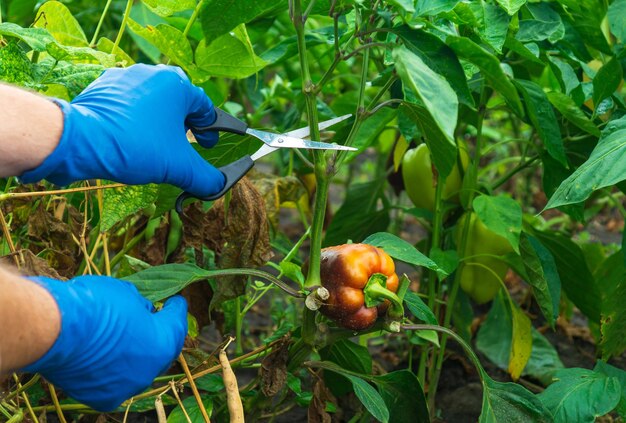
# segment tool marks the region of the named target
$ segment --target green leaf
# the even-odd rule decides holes
[[[155,266],[126,277],[124,279],[134,284],[140,293],[149,300],[153,302],[162,300],[177,293],[184,288],[194,282],[205,280],[213,276],[214,272],[208,271],[190,263],[182,264],[167,264],[159,266]]]
[[[623,43],[626,43],[626,0],[616,0],[611,4],[609,6],[607,15],[610,29],[613,35]]]
[[[503,9],[495,5],[481,2],[482,3],[470,3],[469,5],[478,21],[478,31],[481,39],[492,47],[498,54],[502,54],[502,48],[506,40],[510,21],[511,19]]]
[[[200,42],[195,52],[196,65],[210,76],[223,77],[233,79],[240,79],[249,77],[265,67],[268,63],[250,51],[247,45],[241,29],[246,27],[240,26],[233,31],[223,35],[214,40],[208,45],[205,38]]]
[[[405,13],[402,14],[413,14],[415,11],[415,4],[414,0],[388,0],[386,1],[394,6],[395,6],[396,10],[398,10]]]
[[[371,235],[364,240],[363,243],[372,245],[382,249],[393,258],[411,264],[428,268],[442,274],[447,275],[443,269],[439,267],[436,263],[417,250],[414,246],[392,234],[383,232],[379,232]]]
[[[517,79],[515,83],[524,97],[528,116],[539,136],[543,142],[549,154],[564,166],[568,167],[567,157],[566,157],[558,123],[553,109],[546,95],[540,86],[531,81]]]
[[[172,26],[165,24],[159,24],[155,26],[149,25],[143,27],[132,19],[128,19],[128,27],[136,34],[144,39],[159,49],[159,51],[191,75],[197,72],[193,60],[193,52],[189,42],[182,32]]]
[[[240,24],[249,22],[263,16],[271,16],[287,9],[287,1],[265,0],[250,1],[248,0],[208,0],[199,17],[206,40],[213,40],[222,35],[230,31]]]
[[[255,138],[250,136],[243,137],[235,134],[226,134],[222,133],[218,143],[213,147],[209,149],[204,148],[196,143],[192,144],[195,150],[206,160],[210,162],[213,166],[220,167],[233,162],[248,154],[252,154],[260,148],[262,142]]]
[[[160,16],[165,17],[170,16],[176,12],[184,11],[195,8],[196,4],[195,0],[142,0],[144,4],[150,8],[153,12]]]
[[[374,377],[374,382],[378,387],[381,395],[389,411],[389,421],[395,423],[426,423],[430,421],[430,418],[424,393],[421,384],[415,375],[411,372],[407,370],[401,370]]]
[[[565,34],[565,28],[560,16],[557,12],[552,9],[548,3],[530,3],[527,7],[535,19],[527,19],[519,21],[519,30],[514,37],[522,42],[537,41],[542,41],[547,40],[554,43],[562,39]]]
[[[60,84],[67,88],[70,98],[73,98],[81,92],[92,82],[101,75],[104,70],[103,66],[95,64],[71,63],[63,61],[55,65],[53,59],[47,58],[38,64],[43,72],[45,71],[44,75],[48,75],[46,82],[50,84]]]
[[[202,412],[195,397],[194,396],[190,396],[183,400],[182,404],[186,411],[190,421],[193,422],[200,422],[204,421]],[[179,404],[167,417],[167,423],[186,423],[188,422],[187,418],[183,412],[183,411]],[[212,414],[213,402],[211,397],[202,398],[202,403],[209,417]]]
[[[525,279],[533,288],[533,293],[548,323],[554,328],[555,323],[559,313],[561,287],[561,283],[554,258],[548,249],[543,246],[537,239],[524,233],[521,237],[520,244],[520,251],[525,270]]]
[[[506,303],[506,298],[502,295],[498,295],[494,300],[486,319],[480,327],[476,337],[476,348],[502,370],[508,370],[512,341],[512,321],[510,308]],[[538,380],[545,385],[550,384],[556,371],[564,367],[557,352],[550,342],[539,332],[531,327],[532,348],[530,357],[522,373],[523,376],[529,376]]]
[[[598,417],[605,415],[613,410],[619,403],[621,396],[621,388],[618,379],[591,370],[578,368],[561,369],[556,373],[555,382],[538,396],[543,403],[552,413],[555,423],[587,422],[592,423]]]
[[[597,137],[599,137],[601,133],[597,127],[576,104],[572,98],[565,94],[557,92],[550,92],[546,94],[551,104],[568,120],[579,128],[588,133]]]
[[[34,50],[40,52],[46,51],[46,45],[56,42],[54,38],[45,28],[23,28],[11,22],[2,22],[0,25],[0,35],[11,37],[15,37],[21,40]]]
[[[454,9],[454,7],[458,4],[460,0],[421,0],[416,2],[416,7],[415,16],[432,16],[437,15],[444,12],[448,12]]]
[[[389,223],[389,212],[386,208],[378,210],[378,200],[383,196],[384,178],[368,182],[352,185],[347,192],[345,201],[337,211],[326,232],[323,245],[327,246],[345,243],[349,240],[360,242],[366,237],[374,232],[386,229]]]
[[[473,208],[482,223],[491,231],[507,239],[515,251],[519,253],[519,246],[522,221],[522,213],[521,206],[514,200],[505,196],[497,196],[480,195],[473,200]]]
[[[46,1],[39,9],[37,13],[37,18],[33,25],[34,27],[45,28],[57,41],[63,45],[81,47],[87,47],[89,45],[84,32],[78,22],[67,7],[62,3],[58,1]]]
[[[405,295],[404,301],[408,308],[415,317],[424,322],[433,325],[438,325],[438,322],[434,314],[430,308],[425,304],[418,294],[411,291],[407,291]]]
[[[600,68],[593,79],[593,101],[596,108],[597,108],[601,101],[608,97],[610,97],[617,89],[622,80],[623,71],[619,60],[615,57],[614,57]]]
[[[116,63],[115,55],[96,50],[89,47],[81,47],[63,46],[56,43],[51,43],[47,45],[47,52],[53,57],[58,60],[79,60],[96,61],[106,67],[114,67]]]
[[[430,252],[431,259],[436,263],[449,275],[453,273],[457,268],[459,264],[459,259],[457,250],[451,250],[443,251],[437,247],[433,247]]]
[[[572,175],[562,182],[550,199],[544,210],[558,207],[563,205],[579,203],[587,199],[593,191],[613,185],[626,179],[626,166],[623,159],[626,152],[626,116],[621,119],[609,122],[604,130],[600,139],[587,161],[574,171]]]
[[[158,186],[154,184],[134,186],[127,186],[106,190],[103,195],[103,206],[102,215],[100,223],[100,232],[107,232],[117,223],[140,210],[154,203],[157,197]]]
[[[527,0],[497,0],[497,3],[506,10],[509,15],[515,15],[524,4],[526,4]]]
[[[621,388],[621,398],[617,408],[618,412],[623,420],[626,416],[626,371],[622,370],[599,360],[594,368],[594,372],[600,373],[605,375],[609,377],[614,377],[619,381]]]
[[[357,397],[374,418],[381,422],[385,423],[389,422],[389,411],[384,400],[381,396],[369,383],[358,377],[352,375],[344,374],[351,381],[355,394]]]
[[[320,355],[323,360],[331,362],[346,370],[361,374],[372,374],[372,359],[368,349],[349,340],[341,340],[324,348],[320,351]],[[342,396],[352,391],[352,384],[343,374],[335,372],[325,372],[324,377],[327,387],[328,385],[335,396]]]
[[[412,28],[403,25],[393,28],[393,33],[402,39],[406,47],[421,58],[427,66],[440,75],[444,76],[457,95],[460,102],[474,108],[474,100],[470,92],[463,69],[454,51],[443,42],[440,38],[426,31]],[[419,1],[417,7],[423,6],[426,2]],[[440,4],[444,2],[437,0],[433,3]]]
[[[24,85],[33,83],[33,66],[27,55],[25,53],[20,47],[17,42],[11,42],[5,47],[0,49],[0,80],[6,82]]]
[[[602,357],[606,360],[613,356],[618,356],[626,350],[626,301],[626,268],[624,264],[622,250],[606,259],[595,273],[594,276],[598,284],[601,295],[601,312],[600,331],[601,335],[599,345],[602,352]]]
[[[550,413],[543,405],[537,397],[520,385],[513,383],[508,383],[496,382],[484,373],[483,387],[484,391],[483,396],[482,411],[479,419],[479,423],[524,423],[528,422],[539,423],[552,423],[552,418]]]
[[[570,2],[567,9],[560,13],[561,17],[566,25],[566,37],[563,41],[569,41],[569,48],[573,47],[578,55],[580,49],[582,48],[588,57],[579,57],[585,61],[589,61],[591,58],[586,50],[585,45],[588,45],[607,55],[612,55],[611,49],[602,31],[602,23],[607,11],[605,4],[600,4],[594,0],[580,0],[575,2],[574,8]],[[569,40],[567,35],[568,25],[573,28]]]
[[[499,60],[493,55],[468,38],[456,36],[448,36],[446,42],[456,53],[459,57],[472,63],[478,67],[483,75],[492,87],[503,95],[509,105],[516,114],[520,116],[524,115],[523,108],[519,96],[515,87],[501,68]]]
[[[567,236],[562,235],[558,233],[545,231],[547,232],[536,232],[533,234],[551,253],[555,260],[563,289],[570,300],[588,317],[594,322],[600,323],[600,289],[596,282],[587,265],[581,248]]]
[[[458,114],[458,98],[446,79],[429,68],[420,57],[404,46],[394,48],[392,53],[396,68],[404,84],[412,90],[437,126],[445,136],[445,140],[450,144],[446,151],[456,150],[456,145],[454,139],[454,131],[456,127]],[[438,148],[434,148],[427,140],[433,154],[433,159],[440,174],[445,177],[451,172],[453,166],[450,162],[449,157],[441,158],[437,155]]]
[[[224,382],[222,376],[217,374],[208,374],[199,378],[195,379],[196,386],[201,390],[211,393],[220,393],[224,391]]]
[[[457,145],[450,143],[447,135],[443,133],[425,107],[415,104],[404,102],[399,109],[400,116],[405,116],[411,121],[417,124],[428,146],[433,158],[433,162],[441,175],[444,168],[449,174],[456,163],[457,151]]]

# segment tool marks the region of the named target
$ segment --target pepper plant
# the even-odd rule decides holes
[[[105,274],[129,280],[155,304],[182,290],[190,305],[190,335],[180,362],[149,390],[126,402],[118,411],[167,415],[167,421],[225,421],[241,412],[251,421],[287,417],[315,421],[440,421],[448,418],[436,395],[452,351],[463,352],[483,387],[481,413],[470,418],[484,422],[589,422],[609,413],[626,418],[626,372],[616,365],[626,350],[626,261],[623,241],[626,122],[623,76],[626,65],[626,1],[424,0],[129,0],[42,2],[11,0],[0,3],[0,79],[69,101],[108,67],[125,67],[137,62],[177,65],[221,107],[253,126],[285,131],[308,123],[312,139],[354,146],[358,152],[290,151],[268,157],[263,172],[253,172],[220,201],[188,204],[180,216],[172,209],[179,190],[168,185],[124,186],[107,181],[88,181],[63,188],[44,183],[22,187],[14,178],[0,180],[0,255],[27,273],[69,278],[81,273]],[[34,375],[15,375],[3,383],[0,415],[10,421],[33,420],[45,412],[79,420],[91,410],[66,398]],[[582,320],[597,361],[592,368],[566,367],[548,337],[572,326]],[[215,148],[197,152],[217,167],[225,165],[259,148],[253,140],[224,134]],[[318,122],[348,113],[354,116],[333,132],[319,132]],[[603,242],[594,241],[591,231],[600,222],[616,222],[617,239],[606,223]],[[235,336],[229,363],[217,334]],[[346,286],[360,301],[352,312],[344,311]],[[399,360],[388,363],[373,351],[385,344]],[[253,376],[233,389],[231,372]],[[368,269],[360,285],[349,285],[358,269]],[[498,382],[488,375],[486,368],[497,370]],[[347,258],[337,264],[331,254]]]

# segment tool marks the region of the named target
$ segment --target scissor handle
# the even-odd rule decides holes
[[[176,211],[181,215],[183,211],[183,202],[189,198],[196,198],[205,201],[211,201],[219,199],[227,193],[241,178],[247,174],[250,169],[254,166],[254,162],[250,156],[247,155],[234,162],[217,169],[225,176],[225,186],[218,192],[206,197],[198,197],[186,191],[180,194],[177,199],[175,205]]]
[[[210,126],[198,127],[192,126],[190,129],[194,132],[202,133],[209,131],[222,131],[241,135],[245,135],[248,127],[246,123],[227,113],[221,109],[216,107],[215,109],[216,115],[216,119]]]

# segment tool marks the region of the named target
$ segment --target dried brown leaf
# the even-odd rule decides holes
[[[264,358],[261,364],[262,391],[265,396],[272,397],[282,390],[286,383],[287,379],[287,364],[289,356],[289,346],[291,343],[290,335],[286,335],[270,354]]]
[[[326,410],[326,401],[337,402],[330,391],[324,384],[321,378],[318,377],[313,387],[313,396],[309,405],[308,412],[308,423],[331,423],[332,419],[330,414]]]
[[[265,201],[266,210],[268,218],[274,228],[278,227],[279,208],[287,202],[297,203],[303,196],[307,196],[307,191],[302,182],[295,177],[291,176],[287,176],[283,177],[259,172],[249,172],[250,179]]]

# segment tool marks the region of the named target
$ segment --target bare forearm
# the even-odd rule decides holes
[[[56,302],[47,290],[32,282],[19,276],[12,272],[0,267],[0,374],[18,369],[33,362],[45,354],[53,344],[59,334],[61,318]]]
[[[63,115],[59,107],[44,97],[15,87],[0,84],[0,108],[2,115],[0,129],[0,177],[19,175],[40,165],[48,155],[50,155],[57,145],[61,136],[63,128]]]

